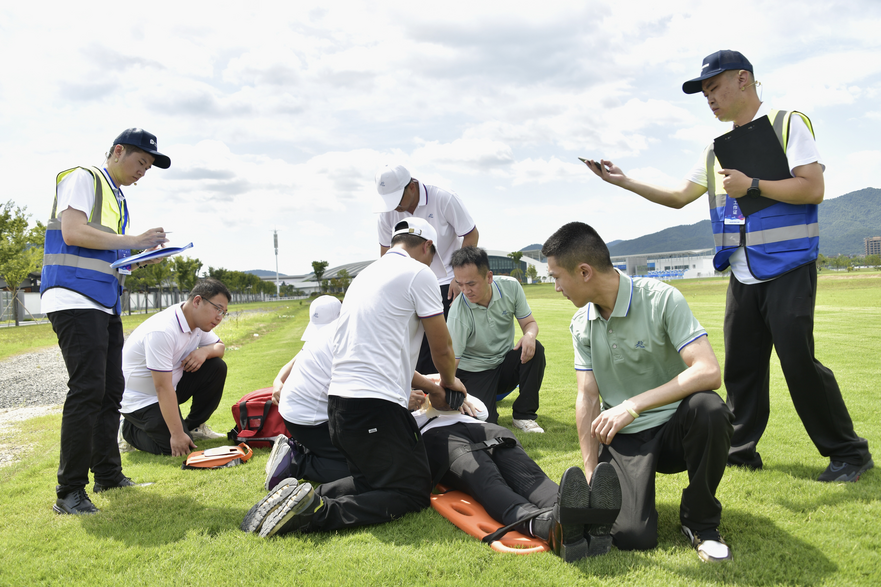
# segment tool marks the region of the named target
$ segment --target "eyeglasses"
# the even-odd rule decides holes
[[[217,315],[223,318],[228,317],[228,311],[224,310],[221,306],[219,306],[204,298],[200,298],[215,308]]]

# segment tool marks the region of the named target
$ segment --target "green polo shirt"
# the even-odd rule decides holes
[[[570,325],[573,341],[576,370],[592,370],[597,382],[604,410],[617,405],[626,400],[670,381],[687,368],[679,353],[684,346],[707,334],[690,310],[685,299],[677,289],[661,281],[645,278],[630,278],[619,272],[619,287],[615,306],[608,320],[603,319],[595,305],[591,302],[576,312]],[[671,418],[678,405],[679,401],[646,411],[622,430],[621,433],[634,433],[661,425]]]
[[[494,276],[491,285],[493,295],[487,307],[471,303],[461,293],[453,302],[447,320],[447,325],[450,332],[456,358],[460,360],[458,368],[466,371],[477,372],[492,369],[502,363],[506,354],[513,348],[515,332],[515,320],[527,318],[532,313],[520,284],[516,279],[505,276]]]

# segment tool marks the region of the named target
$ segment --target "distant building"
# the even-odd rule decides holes
[[[490,268],[494,275],[510,275],[515,267],[514,260],[509,256],[507,251],[485,249],[489,260]],[[522,272],[521,281],[525,283],[529,282],[526,276],[526,271],[530,265],[535,265],[538,281],[543,281],[547,279],[548,271],[546,260],[543,262],[529,255],[535,251],[523,251],[523,256],[520,261],[519,267]]]
[[[874,237],[869,237],[864,239],[865,247],[865,255],[881,255],[881,236],[876,236]]]
[[[643,276],[664,279],[683,279],[718,276],[722,274],[714,269],[713,262],[714,248],[697,250],[651,253],[639,255],[624,255],[611,257],[613,265],[629,276]]]

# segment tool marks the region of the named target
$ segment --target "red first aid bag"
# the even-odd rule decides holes
[[[279,434],[290,436],[276,405],[272,404],[272,387],[267,387],[247,394],[232,406],[232,414],[236,425],[227,435],[230,440],[239,443],[243,442],[254,448],[264,448],[272,446],[275,439]]]

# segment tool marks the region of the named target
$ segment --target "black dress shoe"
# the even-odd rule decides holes
[[[52,509],[58,514],[71,514],[75,515],[82,514],[93,514],[100,511],[93,505],[83,487],[69,493],[63,497],[59,497]]]
[[[152,485],[152,483],[140,483],[140,484],[133,482],[129,477],[123,477],[123,479],[115,484],[105,485],[96,481],[93,487],[93,492],[98,493],[112,489],[130,487],[138,487]]]

